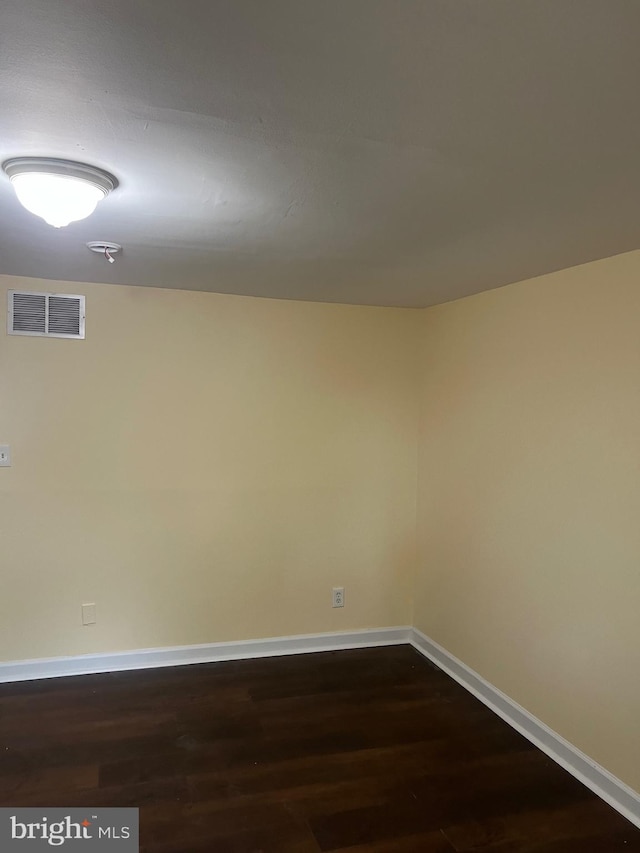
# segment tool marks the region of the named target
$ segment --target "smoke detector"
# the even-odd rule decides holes
[[[93,252],[104,256],[110,263],[114,263],[115,260],[114,255],[122,251],[122,247],[120,244],[103,241],[91,241],[86,244],[88,249]]]

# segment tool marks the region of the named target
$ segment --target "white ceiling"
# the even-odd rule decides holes
[[[83,160],[113,172],[122,184],[89,219],[56,231],[20,207],[4,174],[0,180],[0,273],[59,279],[153,285],[287,298],[407,306],[428,305],[638,247],[640,128],[640,3],[635,0],[207,0],[2,0],[0,7],[0,160],[26,154]],[[89,239],[122,242],[124,254],[112,265],[84,248]]]

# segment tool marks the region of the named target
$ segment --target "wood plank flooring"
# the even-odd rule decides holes
[[[603,853],[640,851],[640,832],[409,646],[399,646],[60,679],[0,686],[0,804],[22,806],[139,806],[142,851],[149,853],[436,853],[485,850],[494,853]]]

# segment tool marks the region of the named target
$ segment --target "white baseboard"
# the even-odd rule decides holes
[[[418,630],[414,628],[410,630],[410,642],[416,649],[459,683],[530,741],[635,825],[640,827],[640,794],[632,789],[555,732],[445,649]]]
[[[14,682],[37,679],[172,666],[230,660],[234,660],[402,644],[408,644],[411,629],[405,626],[334,633],[326,633],[163,648],[155,648],[102,654],[27,660],[11,662],[0,662],[0,683]]]

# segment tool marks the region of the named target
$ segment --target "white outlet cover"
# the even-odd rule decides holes
[[[87,625],[91,625],[96,623],[96,607],[95,603],[83,603],[82,606],[82,624],[86,626]]]
[[[0,445],[0,467],[11,467],[11,460],[10,449],[9,445]]]

